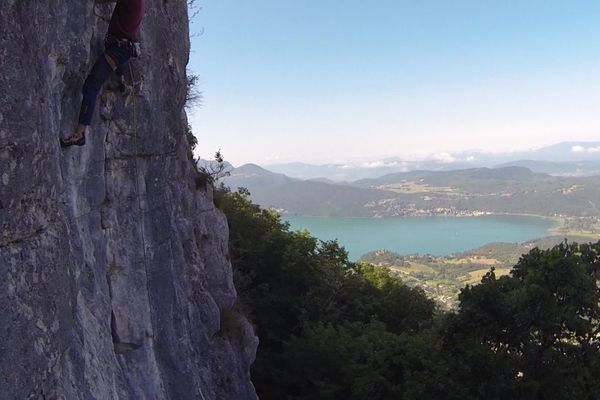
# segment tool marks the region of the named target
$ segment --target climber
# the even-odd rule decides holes
[[[79,117],[79,122],[74,132],[69,137],[60,139],[61,146],[65,147],[73,145],[81,146],[85,144],[85,136],[87,128],[90,125],[95,108],[96,100],[102,86],[109,77],[112,71],[116,72],[123,84],[124,80],[122,68],[131,57],[137,56],[137,42],[144,14],[144,0],[95,0],[96,4],[111,3],[117,3],[112,14],[107,33],[104,41],[105,51],[95,63],[83,86],[83,97]]]

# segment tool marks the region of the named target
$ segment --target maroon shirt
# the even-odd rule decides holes
[[[108,33],[119,37],[134,40],[138,39],[141,26],[144,15],[144,0],[117,0],[117,4],[113,12],[109,26]]]

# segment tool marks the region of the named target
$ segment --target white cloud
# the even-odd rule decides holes
[[[433,155],[433,159],[439,161],[443,162],[448,163],[456,161],[456,158],[454,157],[449,153],[445,152],[440,152],[442,153],[437,153]]]
[[[373,168],[390,167],[394,167],[400,165],[400,163],[396,161],[389,162],[379,161],[373,161],[371,162],[366,162],[362,164],[362,167],[367,168]]]
[[[575,153],[600,153],[600,146],[592,147],[585,147],[577,145],[576,146],[572,146],[571,151]]]

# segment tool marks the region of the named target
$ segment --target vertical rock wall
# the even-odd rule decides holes
[[[72,130],[77,119],[83,81],[102,49],[102,42],[112,5],[94,6],[92,0],[5,0],[0,10],[0,385],[1,399],[256,399],[248,369],[255,356],[257,340],[246,319],[231,310],[236,297],[227,250],[228,231],[225,217],[214,207],[210,190],[196,188],[185,135],[185,70],[189,49],[186,0],[146,0],[146,17],[142,30],[143,56],[130,64],[136,91],[127,96],[114,89],[114,81],[105,85],[85,147],[59,148],[58,137]],[[227,315],[227,329],[221,328],[222,315]]]

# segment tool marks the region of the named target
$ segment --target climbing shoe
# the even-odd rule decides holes
[[[64,139],[60,137],[60,143],[61,147],[67,147],[75,145],[77,146],[81,146],[85,145],[85,133],[80,136],[74,134]]]

